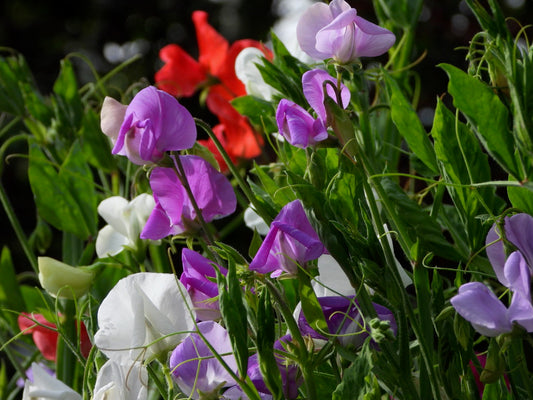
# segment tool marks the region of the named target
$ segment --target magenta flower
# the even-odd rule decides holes
[[[150,177],[150,183],[156,204],[141,234],[142,239],[158,240],[169,235],[176,235],[197,227],[196,212],[185,188],[173,169],[160,167],[153,170]],[[180,157],[189,186],[205,221],[209,222],[217,218],[225,216],[234,212],[236,208],[236,197],[232,185],[224,175],[216,170],[205,160],[198,156],[189,155]]]
[[[487,253],[497,277],[501,284],[510,289],[512,297],[509,307],[505,306],[488,287],[479,282],[472,282],[462,285],[459,289],[458,294],[450,300],[451,304],[461,316],[471,323],[475,330],[483,335],[491,337],[506,333],[511,332],[514,324],[518,324],[529,332],[533,332],[533,306],[531,296],[531,279],[533,272],[531,265],[533,253],[533,244],[531,233],[533,233],[533,218],[526,214],[518,214],[504,220],[505,238],[518,249],[506,258],[504,246],[501,240],[497,241],[499,237],[498,229],[496,224],[492,227],[487,236]]]
[[[103,132],[110,137],[114,145],[112,153],[126,156],[132,162],[139,165],[150,163],[156,163],[162,159],[166,151],[176,151],[191,148],[195,143],[197,136],[196,126],[193,118],[187,109],[180,104],[174,97],[165,92],[149,86],[138,93],[127,107],[108,97],[104,101],[101,113],[101,127]]]
[[[357,302],[353,300],[353,296],[348,297],[337,296],[319,297],[318,300],[324,313],[330,335],[338,335],[338,340],[343,346],[352,345],[356,347],[360,347],[369,335],[368,331],[363,330],[364,322],[360,313]],[[298,325],[302,335],[307,335],[312,338],[325,340],[329,339],[320,333],[315,331],[308,323],[303,312],[299,312]],[[392,312],[387,308],[373,302],[373,305],[379,319],[383,321],[389,321],[391,329],[395,333],[397,329],[396,321]]]
[[[183,272],[180,277],[180,280],[187,290],[190,296],[196,312],[197,319],[201,321],[216,320],[221,318],[218,299],[218,287],[216,281],[216,272],[214,267],[212,261],[193,251],[184,247],[182,251],[182,258]],[[224,268],[219,266],[219,270],[225,275],[228,271]]]
[[[321,255],[327,252],[318,235],[311,225],[306,215],[300,200],[295,200],[284,206],[272,223],[269,231],[258,251],[250,264],[250,269],[263,273],[273,272],[271,276],[276,277],[285,271],[289,274],[296,274],[298,269],[298,265],[305,267],[306,262],[316,259]]]
[[[360,57],[375,57],[384,53],[395,43],[395,37],[393,33],[386,29],[378,26],[358,16],[356,10],[343,0],[333,0],[329,5],[322,3],[317,3],[311,6],[301,17],[297,26],[297,38],[302,50],[314,59],[323,60],[332,58],[337,62],[342,64],[353,62]]]
[[[315,144],[320,141],[325,140],[328,136],[324,120],[319,118],[315,119],[305,110],[301,106],[286,99],[282,99],[279,103],[276,113],[276,119],[279,132],[291,145],[301,148],[305,148]]]
[[[171,372],[176,383],[184,394],[194,399],[200,398],[202,394],[216,393],[222,388],[236,385],[235,381],[230,374],[214,356],[212,352],[198,333],[193,333],[177,346],[172,353],[169,361]],[[222,358],[232,371],[237,372],[237,367],[228,333],[222,326],[212,320],[198,323],[198,329],[213,348]]]

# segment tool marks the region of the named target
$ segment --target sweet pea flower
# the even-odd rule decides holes
[[[237,384],[230,374],[214,356],[212,352],[198,333],[192,333],[181,343],[173,351],[169,362],[172,375],[174,379],[183,393],[193,399],[199,399],[202,394],[216,393],[223,388],[233,386]],[[231,370],[236,373],[237,366],[230,339],[226,330],[220,325],[213,321],[198,322],[198,329],[205,339],[222,358]]]
[[[98,206],[97,210],[100,215],[108,224],[99,231],[96,241],[96,252],[98,257],[101,258],[118,254],[126,247],[133,249],[137,249],[140,239],[140,233],[155,206],[154,196],[144,193],[139,195],[129,202],[125,198],[118,196],[114,196],[104,199]]]
[[[81,400],[82,396],[59,380],[52,376],[37,363],[32,363],[33,378],[33,382],[28,379],[25,382],[22,399],[25,400]]]
[[[509,288],[512,295],[511,303],[508,308],[487,286],[480,282],[472,282],[462,285],[459,289],[457,295],[450,299],[451,304],[461,316],[471,323],[475,330],[485,336],[492,337],[511,332],[515,324],[520,326],[529,332],[533,332],[533,307],[531,295],[531,280],[533,273],[532,265],[533,257],[533,243],[531,234],[533,230],[533,218],[526,214],[517,214],[511,217],[506,217],[503,224],[504,237],[518,249],[512,252],[506,259],[504,244],[499,240],[500,236],[498,225],[494,224],[487,236],[487,253],[497,277],[501,284]]]
[[[318,300],[323,310],[330,335],[337,336],[339,342],[344,346],[351,345],[359,348],[370,334],[362,329],[364,323],[357,304],[353,297],[332,296],[330,297],[319,297]],[[302,311],[298,318],[298,325],[302,335],[307,335],[315,339],[327,340],[327,337],[321,332],[316,332],[308,323]],[[373,303],[374,308],[378,316],[381,321],[389,321],[392,332],[396,332],[396,323],[392,312],[388,309],[378,304]]]
[[[322,254],[327,252],[309,221],[306,215],[300,200],[294,200],[283,207],[278,215],[271,224],[269,232],[265,238],[254,258],[250,264],[250,269],[262,273],[273,272],[271,276],[276,277],[284,272],[294,275],[298,272],[298,265],[305,266],[306,262],[316,259]]]
[[[35,344],[45,359],[52,361],[56,361],[58,334],[56,324],[48,321],[46,319],[43,315],[34,313],[21,313],[18,318],[18,324],[20,329],[23,334],[31,334]],[[88,357],[90,351],[92,346],[84,323],[80,321],[80,330],[79,334],[80,342],[80,349],[84,357]]]
[[[180,277],[180,281],[187,290],[190,296],[196,312],[197,319],[201,321],[214,320],[220,319],[221,316],[219,308],[219,303],[217,299],[218,294],[218,286],[216,282],[216,272],[214,267],[212,261],[193,251],[184,247],[182,251],[182,260],[183,272]],[[228,271],[224,268],[219,266],[219,270],[225,275]]]
[[[147,384],[148,380],[148,374],[145,366],[140,362],[136,362],[125,364],[121,364],[112,360],[108,360],[100,369],[97,376],[94,391],[93,400],[144,400],[148,398]]]
[[[291,145],[301,148],[305,148],[314,145],[318,142],[327,139],[328,135],[324,120],[319,118],[315,118],[299,105],[287,99],[282,99],[279,103],[276,112],[276,120],[279,132]]]
[[[328,5],[324,3],[317,3],[311,6],[301,17],[297,26],[297,37],[302,50],[314,59],[323,60],[332,58],[337,62],[343,64],[354,62],[360,57],[375,57],[384,53],[395,43],[395,37],[393,33],[386,29],[378,26],[358,16],[356,10],[343,0],[333,0]]]
[[[196,126],[194,120],[188,110],[184,107],[172,96],[167,93],[150,86],[141,90],[133,99],[127,107],[122,105],[112,98],[106,97],[103,104],[101,114],[101,129],[112,141],[114,145],[112,153],[126,156],[132,162],[139,165],[158,162],[162,160],[166,151],[176,151],[191,148],[195,143],[197,136]]]
[[[49,257],[38,257],[38,264],[39,272],[38,277],[42,287],[52,296],[62,298],[73,299],[81,297],[89,291],[92,285],[94,279],[95,273],[86,267],[74,267]]]
[[[346,275],[337,261],[330,254],[322,254],[318,259],[317,263],[318,267],[319,275],[313,278],[311,284],[317,297],[337,296],[341,295],[346,296],[352,296],[355,294],[355,290],[351,285]]]
[[[111,290],[100,305],[97,316],[99,328],[95,335],[95,344],[108,358],[121,364],[130,365],[134,361],[145,359],[149,360],[175,347],[189,331],[194,330],[194,317],[190,311],[192,307],[190,298],[186,290],[180,282],[176,280],[173,274],[157,273],[136,273],[121,279]]]
[[[282,355],[287,352],[286,345],[292,341],[291,335],[285,335],[274,342],[274,346],[276,362],[279,370],[282,382],[283,394],[285,399],[294,399],[298,397],[298,389],[303,382],[300,372],[296,364],[292,361]],[[247,375],[256,388],[262,400],[270,400],[273,398],[270,391],[265,383],[260,369],[258,355],[254,353],[248,360]],[[235,385],[224,392],[223,399],[228,400],[244,400],[248,398],[239,386]]]
[[[260,235],[264,236],[268,235],[269,227],[263,219],[249,206],[244,210],[244,221],[246,226],[251,229],[257,231]]]
[[[245,85],[246,93],[253,96],[269,101],[271,101],[274,95],[279,93],[274,88],[266,83],[263,78],[257,65],[263,65],[265,54],[257,48],[253,47],[249,47],[242,50],[237,57],[235,61],[235,72],[240,81]]]
[[[317,114],[322,121],[327,121],[327,116],[324,101],[326,94],[337,103],[339,103],[337,97],[334,87],[337,87],[337,81],[326,71],[319,69],[315,69],[305,72],[302,76],[302,84],[304,96],[309,104]],[[340,98],[341,104],[338,105],[345,109],[349,103],[351,98],[351,94],[349,90],[342,82],[340,85]],[[332,84],[326,84],[325,87],[326,92],[324,92],[324,82],[329,82]]]
[[[150,177],[150,183],[156,204],[141,234],[141,238],[157,240],[167,236],[180,234],[194,228],[197,216],[186,190],[173,169],[160,167],[153,170]],[[236,208],[236,195],[230,182],[224,175],[216,170],[205,160],[198,156],[189,155],[180,157],[186,177],[193,195],[205,221],[209,222],[214,219],[228,215],[234,212]]]

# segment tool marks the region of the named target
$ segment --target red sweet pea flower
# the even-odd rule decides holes
[[[21,331],[25,334],[32,334],[33,340],[43,357],[51,361],[56,361],[56,357],[58,334],[55,323],[48,322],[42,314],[36,314],[22,313],[18,318],[18,324]],[[86,328],[82,321],[80,328],[80,343],[81,351],[84,357],[88,357],[92,345],[88,336]],[[38,325],[35,321],[39,323]]]
[[[240,51],[248,47],[256,47],[263,51],[268,58],[272,57],[271,52],[260,43],[254,40],[245,39],[236,41],[230,46],[225,38],[218,33],[207,21],[209,15],[203,11],[193,11],[192,18],[195,26],[199,51],[198,61],[195,60],[179,46],[174,44],[167,45],[160,50],[160,57],[165,64],[155,75],[155,80],[159,88],[175,96],[184,97],[192,96],[201,86],[208,85],[210,92],[215,86],[223,97],[229,100],[246,94],[244,84],[237,78],[234,70],[235,60]]]

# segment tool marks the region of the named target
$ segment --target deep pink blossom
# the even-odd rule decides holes
[[[182,184],[174,169],[158,167],[153,170],[150,177],[150,183],[156,204],[141,234],[141,239],[148,239],[157,240],[170,235],[176,235],[192,229],[198,226],[196,212],[185,188]],[[230,182],[224,175],[216,170],[205,160],[199,156],[187,155],[180,158],[188,182],[195,200],[202,213],[203,219],[208,222],[220,217],[226,216],[234,212],[236,208],[236,195]]]
[[[282,272],[286,272],[290,274],[296,274],[298,269],[298,265],[305,266],[306,262],[316,259],[327,251],[311,225],[306,215],[300,200],[295,200],[284,206],[272,223],[269,231],[258,251],[249,266],[251,270],[255,270],[261,273],[273,272],[272,276],[279,276]]]
[[[303,51],[313,58],[323,60],[331,58],[340,63],[350,63],[361,57],[375,57],[384,53],[395,43],[395,37],[393,33],[386,29],[378,26],[358,16],[356,10],[343,0],[333,0],[329,5],[322,3],[317,3],[311,6],[301,17],[297,26],[297,39]]]
[[[189,111],[184,107],[172,96],[165,92],[149,86],[138,93],[128,106],[123,106],[114,99],[107,97],[104,102],[101,113],[101,127],[104,133],[111,138],[114,145],[111,153],[127,156],[131,162],[140,165],[151,163],[156,163],[162,159],[166,151],[176,151],[191,148],[195,143],[197,136],[196,126],[193,118]]]

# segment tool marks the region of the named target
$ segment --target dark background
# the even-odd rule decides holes
[[[136,49],[143,54],[142,58],[126,70],[122,77],[125,84],[145,78],[152,83],[154,72],[162,66],[158,58],[158,50],[168,43],[178,43],[196,58],[197,47],[194,27],[190,17],[193,10],[200,9],[208,11],[210,15],[209,22],[231,42],[243,38],[266,40],[270,28],[279,16],[274,14],[271,0],[182,1],[170,0],[89,0],[81,1],[5,0],[0,3],[0,46],[12,48],[24,55],[43,94],[48,95],[58,74],[60,60],[73,51],[88,58],[99,74],[105,74]],[[427,0],[417,32],[416,58],[427,50],[427,55],[414,69],[420,76],[422,87],[420,110],[431,121],[431,110],[437,97],[446,91],[446,75],[435,65],[445,62],[464,68],[466,51],[459,48],[466,45],[479,28],[464,1],[450,0]],[[1,178],[27,233],[33,230],[35,223],[35,207],[28,187],[24,159],[14,159],[7,165]],[[501,0],[501,4],[507,16],[515,18],[525,25],[533,21],[533,0]],[[4,211],[0,209],[0,244],[7,244],[13,252],[18,269],[26,269],[26,261],[20,250]],[[372,21],[376,21],[371,0],[349,1],[358,10],[358,14]],[[79,58],[74,58],[80,84],[93,80],[86,62]],[[510,21],[513,32],[518,31],[518,24]],[[108,52],[112,53],[116,60],[104,56]]]

